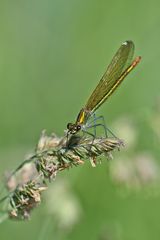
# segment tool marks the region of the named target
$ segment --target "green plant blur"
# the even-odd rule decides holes
[[[0,115],[0,171],[1,177],[6,169],[15,169],[24,158],[35,146],[42,130],[46,128],[48,133],[54,132],[59,135],[63,135],[67,123],[73,121],[103,74],[119,46],[126,40],[133,40],[136,46],[135,56],[142,55],[142,61],[136,68],[124,81],[113,96],[98,110],[98,114],[103,114],[111,130],[126,142],[125,148],[113,153],[114,160],[109,162],[104,160],[94,169],[89,162],[78,168],[73,168],[58,175],[55,181],[49,187],[48,192],[41,205],[33,211],[30,222],[17,222],[8,220],[0,225],[0,231],[1,239],[36,239],[41,240],[46,239],[79,240],[83,239],[102,240],[147,240],[160,238],[160,230],[159,226],[160,214],[159,170],[160,116],[160,75],[159,71],[160,47],[160,16],[159,11],[160,5],[159,1],[129,1],[125,0],[117,1],[94,0],[90,1],[79,0],[15,1],[2,1],[0,3]]]

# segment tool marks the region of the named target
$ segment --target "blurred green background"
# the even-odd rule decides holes
[[[0,96],[0,171],[1,177],[6,169],[14,169],[23,160],[25,155],[33,150],[43,129],[47,129],[48,133],[54,132],[62,136],[68,122],[73,122],[84,103],[104,72],[112,57],[124,40],[133,40],[136,46],[135,55],[142,55],[142,61],[138,66],[127,78],[122,85],[110,99],[97,112],[104,115],[110,128],[120,138],[124,139],[127,146],[120,151],[113,152],[114,160],[109,162],[104,161],[94,169],[89,162],[80,167],[59,174],[49,189],[41,205],[33,211],[30,222],[19,222],[8,220],[0,224],[0,233],[1,239],[61,239],[134,240],[160,239],[160,230],[159,226],[160,214],[159,148],[160,138],[159,122],[160,122],[159,94],[160,89],[159,70],[160,49],[159,45],[160,39],[160,24],[159,1],[130,1],[126,0],[116,1],[94,0],[90,1],[78,0],[57,0],[2,1],[0,3]],[[58,208],[57,202],[61,203]],[[57,209],[61,209],[60,213]]]

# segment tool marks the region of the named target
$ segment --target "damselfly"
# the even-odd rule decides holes
[[[76,133],[80,130],[85,130],[88,119],[105,101],[115,90],[129,73],[134,69],[139,62],[140,62],[141,58],[140,56],[136,57],[133,61],[134,47],[134,43],[131,41],[125,41],[120,47],[114,56],[106,71],[95,89],[88,100],[85,106],[80,111],[78,115],[75,123],[69,123],[67,124],[67,128],[68,130],[67,135],[71,134],[72,135]]]

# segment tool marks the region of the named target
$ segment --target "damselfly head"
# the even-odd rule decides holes
[[[81,129],[81,125],[70,123],[67,124],[68,133],[71,134],[75,134]]]

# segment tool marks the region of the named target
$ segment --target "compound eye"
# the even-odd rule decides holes
[[[77,130],[78,132],[81,128],[81,126],[79,125],[77,125]]]
[[[72,123],[68,123],[67,126],[68,131],[69,130],[72,129],[73,124]]]

